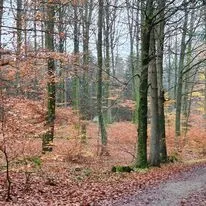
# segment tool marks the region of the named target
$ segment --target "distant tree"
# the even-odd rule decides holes
[[[16,89],[17,95],[20,94],[21,85],[19,84],[21,84],[19,68],[20,59],[19,59],[20,57],[22,45],[23,41],[22,43],[23,38],[22,36],[22,32],[23,26],[22,28],[23,14],[23,5],[22,0],[17,0],[17,6],[16,21],[17,37],[16,54],[17,58],[16,63],[17,72],[16,77]]]
[[[180,128],[181,126],[181,116],[182,102],[182,98],[183,80],[183,76],[184,64],[186,49],[186,39],[188,20],[188,10],[187,5],[185,0],[184,9],[184,21],[182,29],[182,33],[181,46],[179,63],[178,68],[178,75],[176,101],[176,112],[175,129],[176,137],[180,136],[181,132]]]
[[[79,103],[80,99],[79,95],[80,89],[79,87],[80,81],[77,69],[79,65],[79,51],[80,33],[80,29],[79,10],[79,5],[76,3],[75,2],[73,6],[74,18],[74,28],[73,32],[74,38],[74,53],[76,61],[74,67],[74,75],[72,83],[72,88],[73,108],[78,111],[79,109]]]
[[[90,29],[92,22],[92,16],[94,3],[93,0],[88,0],[90,1],[84,1],[83,4],[81,20],[82,20],[82,24],[83,52],[83,68],[82,87],[82,93],[80,100],[80,107],[82,117],[84,120],[88,120],[91,118],[90,111],[90,101],[89,82],[89,57],[90,59],[89,53],[90,33]]]
[[[138,115],[137,116],[138,110],[138,105],[139,99],[138,101],[139,96],[138,91],[139,84],[138,80],[139,58],[139,31],[140,33],[139,27],[140,23],[139,22],[139,8],[140,2],[135,0],[131,1],[133,2],[127,0],[126,3],[127,15],[128,21],[128,25],[130,44],[130,65],[129,63],[131,73],[132,81],[132,98],[135,102],[136,100],[136,105],[135,110],[133,116],[133,122],[137,123]],[[134,49],[135,45],[136,44],[136,53],[135,55]],[[136,43],[135,44],[135,40],[136,40]]]

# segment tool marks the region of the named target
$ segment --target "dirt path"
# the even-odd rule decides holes
[[[117,206],[142,206],[146,205],[153,206],[173,206],[188,205],[186,206],[193,205],[202,205],[206,206],[206,198],[205,194],[206,188],[206,165],[202,165],[204,166],[194,168],[187,172],[182,173],[171,178],[165,182],[152,188],[148,188],[142,191],[138,191],[137,194],[114,201],[108,201],[103,203],[104,206],[108,205]]]

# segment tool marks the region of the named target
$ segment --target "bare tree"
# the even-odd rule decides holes
[[[100,131],[101,137],[101,150],[100,155],[106,155],[108,151],[107,150],[107,134],[104,121],[102,109],[102,90],[103,82],[102,78],[103,70],[103,61],[102,46],[103,40],[102,36],[103,30],[103,21],[104,13],[103,15],[104,2],[103,0],[99,0],[98,3],[99,7],[98,16],[98,38],[97,47],[98,65],[98,79],[97,98],[97,108],[99,124]]]
[[[153,19],[152,19],[154,7],[153,6],[154,1],[152,0],[146,0],[146,3],[144,7],[144,1],[142,1],[141,10],[142,8],[142,15],[143,17],[142,22],[145,23],[141,25],[141,40],[142,38],[141,44],[142,48],[141,53],[141,64],[140,79],[139,92],[139,96],[138,123],[138,141],[136,159],[136,166],[141,167],[146,167],[147,165],[147,113],[148,109],[147,105],[148,83],[148,69],[150,58],[149,52],[150,44],[150,39],[152,27],[152,23]]]
[[[46,119],[47,123],[47,131],[43,138],[42,149],[44,154],[47,151],[52,151],[52,144],[54,136],[54,130],[55,110],[55,96],[56,92],[55,87],[55,63],[53,58],[49,56],[48,60],[47,65],[48,63],[48,70],[47,68],[48,74],[47,91],[48,95],[47,100],[47,115]],[[55,9],[55,5],[51,2],[47,2],[46,14],[46,20],[45,25],[46,29],[45,40],[45,46],[48,52],[54,52],[54,29]]]

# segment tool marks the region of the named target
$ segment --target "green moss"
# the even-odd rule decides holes
[[[121,173],[124,172],[129,172],[133,171],[133,168],[129,166],[113,166],[111,170],[113,172],[117,172]]]

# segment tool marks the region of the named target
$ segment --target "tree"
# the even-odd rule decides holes
[[[82,22],[83,42],[83,66],[84,72],[83,70],[82,87],[82,97],[80,101],[81,108],[82,119],[87,120],[91,118],[89,113],[90,107],[89,100],[90,102],[89,83],[89,48],[90,34],[90,30],[93,7],[93,0],[89,0],[91,1],[85,1],[83,5],[82,16]]]
[[[49,55],[47,65],[48,63],[47,76],[48,74],[47,91],[48,96],[47,99],[47,115],[46,119],[47,127],[48,127],[46,132],[43,137],[42,148],[44,154],[47,151],[52,151],[52,144],[54,136],[54,130],[55,110],[55,96],[56,92],[55,87],[55,64],[54,59],[50,56]],[[46,18],[45,25],[46,29],[45,40],[45,48],[46,48],[48,52],[54,52],[54,28],[55,10],[55,6],[52,2],[48,1],[46,5],[47,6],[46,11]]]
[[[107,134],[104,121],[102,109],[102,90],[103,82],[102,78],[103,70],[103,63],[102,46],[103,38],[102,40],[103,24],[103,13],[104,1],[102,0],[98,0],[99,9],[98,14],[98,36],[97,49],[98,67],[98,76],[97,97],[97,109],[99,125],[101,137],[101,150],[100,155],[106,155],[107,153]]]
[[[74,4],[73,6],[74,16],[74,52],[76,61],[75,64],[75,71],[73,80],[72,85],[73,83],[73,92],[72,90],[73,98],[73,106],[75,110],[79,110],[79,77],[77,71],[77,67],[79,64],[79,33],[80,35],[79,26],[79,17],[78,12],[79,14],[78,4]]]
[[[17,0],[17,8],[16,21],[17,37],[16,54],[17,58],[16,65],[17,70],[16,77],[16,89],[17,95],[20,93],[21,85],[20,86],[21,83],[19,71],[19,65],[20,61],[19,60],[21,52],[22,42],[23,38],[22,40],[22,22],[23,18],[22,9],[22,0]]]
[[[145,7],[143,0],[141,7],[143,20],[142,18],[141,33],[141,40],[142,38],[141,47],[142,47],[141,54],[141,67],[140,76],[139,95],[139,99],[138,106],[139,104],[138,115],[138,140],[137,147],[136,162],[136,166],[141,167],[146,167],[147,165],[147,113],[148,109],[147,105],[148,83],[148,67],[150,59],[149,51],[150,45],[150,39],[152,26],[153,6],[154,1],[152,0],[146,0],[146,2]]]
[[[105,65],[106,75],[105,90],[106,108],[107,108],[106,115],[105,114],[106,123],[110,123],[112,122],[111,111],[111,107],[110,109],[111,103],[109,99],[110,93],[110,38],[109,40],[110,34],[110,15],[110,11],[109,0],[106,0],[105,11],[105,28],[104,26],[105,34],[105,48],[106,52],[105,57]]]
[[[176,137],[180,136],[181,132],[180,130],[181,124],[181,118],[182,100],[182,96],[183,78],[183,73],[185,56],[186,44],[186,39],[188,20],[188,11],[186,1],[183,2],[185,2],[184,7],[184,21],[182,31],[181,47],[179,63],[178,68],[178,76],[176,100],[176,112],[175,129]]]
[[[157,44],[157,50],[156,54],[157,58],[156,65],[157,63],[157,70],[158,90],[158,106],[159,120],[158,118],[159,124],[159,128],[160,146],[160,153],[161,161],[165,162],[166,160],[167,162],[167,152],[166,143],[165,124],[164,104],[165,100],[164,96],[163,79],[163,62],[164,44],[164,40],[165,34],[164,30],[165,26],[165,1],[159,0],[158,1],[158,11],[159,15],[157,15],[157,21],[160,21],[157,25],[157,30],[155,33],[155,37]]]
[[[188,123],[190,114],[191,102],[191,97],[193,89],[195,84],[196,72],[193,74],[191,74],[195,72],[188,71],[184,76],[183,81],[183,90],[182,107],[182,111],[184,118],[184,122],[183,120],[182,126],[186,135],[188,128]],[[194,2],[193,5],[191,7],[193,8],[191,12],[189,25],[188,32],[188,42],[186,50],[187,50],[186,55],[186,65],[184,69],[184,70],[190,67],[191,67],[192,49],[193,38],[194,30],[194,20],[195,22],[194,15],[195,15]]]
[[[130,47],[130,68],[132,80],[132,97],[136,104],[135,110],[133,116],[133,120],[136,124],[137,123],[138,101],[139,96],[138,93],[138,85],[139,87],[138,77],[139,57],[139,3],[140,5],[139,1],[132,1],[132,5],[130,7],[130,2],[127,0],[126,2],[127,14],[129,31]],[[136,55],[134,55],[134,44],[136,38]],[[135,3],[137,6],[137,8],[135,10],[134,7]],[[135,12],[136,10],[136,14]]]
[[[159,125],[159,121],[158,102],[158,88],[157,77],[157,73],[156,56],[155,58],[156,51],[155,42],[156,44],[155,37],[154,28],[153,28],[151,33],[150,46],[150,55],[152,59],[150,62],[149,68],[150,86],[151,106],[151,129],[150,148],[150,164],[153,166],[159,166],[160,164],[160,140]]]

